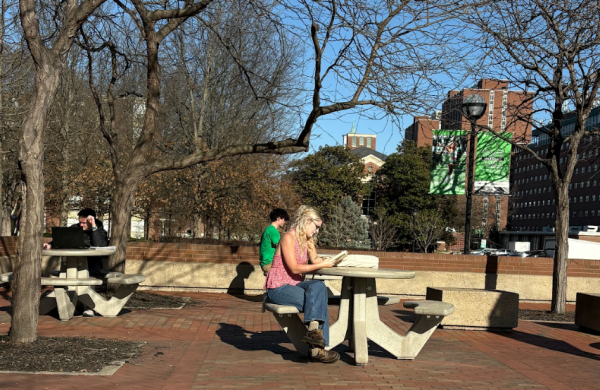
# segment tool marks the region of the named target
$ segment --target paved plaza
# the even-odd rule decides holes
[[[255,297],[202,293],[172,293],[192,297],[193,303],[180,310],[157,309],[128,311],[116,318],[90,318],[76,317],[66,323],[49,316],[40,316],[39,334],[45,336],[79,336],[112,338],[147,342],[139,355],[128,362],[112,376],[81,376],[0,374],[0,389],[212,389],[227,388],[260,389],[271,388],[308,389],[385,389],[600,389],[600,336],[582,333],[572,324],[520,321],[514,332],[500,333],[437,329],[415,361],[399,361],[374,344],[369,345],[369,363],[366,367],[355,366],[346,344],[336,348],[343,358],[337,364],[327,365],[299,359],[271,313],[261,313],[259,299]],[[414,319],[413,313],[399,305],[380,308],[382,320],[399,333],[404,334]],[[5,292],[0,291],[0,333],[7,333],[10,324],[9,307]],[[524,304],[526,308],[548,308],[543,305]],[[330,305],[332,320],[338,314]]]

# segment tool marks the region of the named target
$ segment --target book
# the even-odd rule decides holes
[[[348,252],[345,250],[334,256],[329,259],[333,264],[333,266],[337,266],[342,260],[348,256]]]

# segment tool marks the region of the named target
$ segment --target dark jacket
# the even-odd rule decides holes
[[[108,246],[108,233],[104,230],[102,221],[96,219],[96,230],[84,230],[84,242],[86,246],[99,247],[104,247]],[[88,257],[88,267],[90,276],[98,278],[104,277],[104,272],[101,271],[108,265],[108,257],[106,256],[100,257],[95,256],[91,257]],[[80,224],[75,224],[70,227],[78,227]]]
[[[87,230],[89,231],[84,230],[84,242],[86,246],[99,247],[104,247],[108,246],[108,233],[104,230],[102,221],[96,219],[97,230]],[[78,223],[71,226],[72,227],[78,227],[79,225]]]

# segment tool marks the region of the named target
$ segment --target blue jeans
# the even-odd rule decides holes
[[[283,305],[295,306],[298,310],[304,312],[304,322],[319,321],[319,329],[323,331],[323,336],[327,346],[329,343],[329,331],[328,300],[327,289],[322,281],[312,280],[301,282],[295,286],[290,285],[286,285],[273,289],[268,289],[267,294],[272,303]]]

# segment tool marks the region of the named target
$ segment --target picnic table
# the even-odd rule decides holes
[[[86,307],[105,317],[115,317],[133,294],[141,282],[145,281],[145,276],[137,274],[130,275],[114,272],[109,273],[105,276],[106,280],[90,277],[87,258],[98,256],[110,256],[116,252],[115,247],[99,247],[87,249],[49,249],[42,252],[42,256],[55,256],[63,258],[59,278],[42,278],[42,285],[49,285],[54,286],[54,290],[43,297],[40,303],[40,314],[45,314],[56,307],[58,309],[60,320],[67,321],[73,317],[76,305],[79,301]],[[119,285],[113,296],[108,299],[97,293],[91,286],[101,285],[105,282]]]
[[[79,301],[86,307],[105,317],[116,317],[123,307],[136,290],[140,283],[145,280],[145,276],[137,274],[124,274],[116,272],[107,273],[104,279],[90,277],[88,267],[88,257],[109,256],[116,252],[115,247],[99,247],[87,249],[50,249],[42,251],[42,256],[62,257],[61,268],[58,277],[41,277],[41,286],[53,286],[54,290],[46,292],[41,298],[39,313],[46,314],[57,307],[59,318],[63,321],[69,321],[74,315],[76,305]],[[91,286],[102,286],[105,282],[119,285],[113,296],[108,299],[97,293]],[[0,278],[1,282],[10,282],[13,276],[11,272],[2,275]]]
[[[357,365],[363,365],[368,363],[368,347],[367,338],[400,359],[414,359],[444,316],[453,313],[453,305],[443,302],[423,301],[405,302],[404,306],[414,308],[418,318],[406,335],[402,336],[398,334],[381,321],[379,314],[376,279],[410,279],[415,277],[415,271],[387,269],[359,268],[350,267],[334,267],[317,270],[313,274],[343,277],[338,319],[330,326],[329,343],[328,349],[332,349],[347,340],[351,350],[355,351],[355,361]]]

